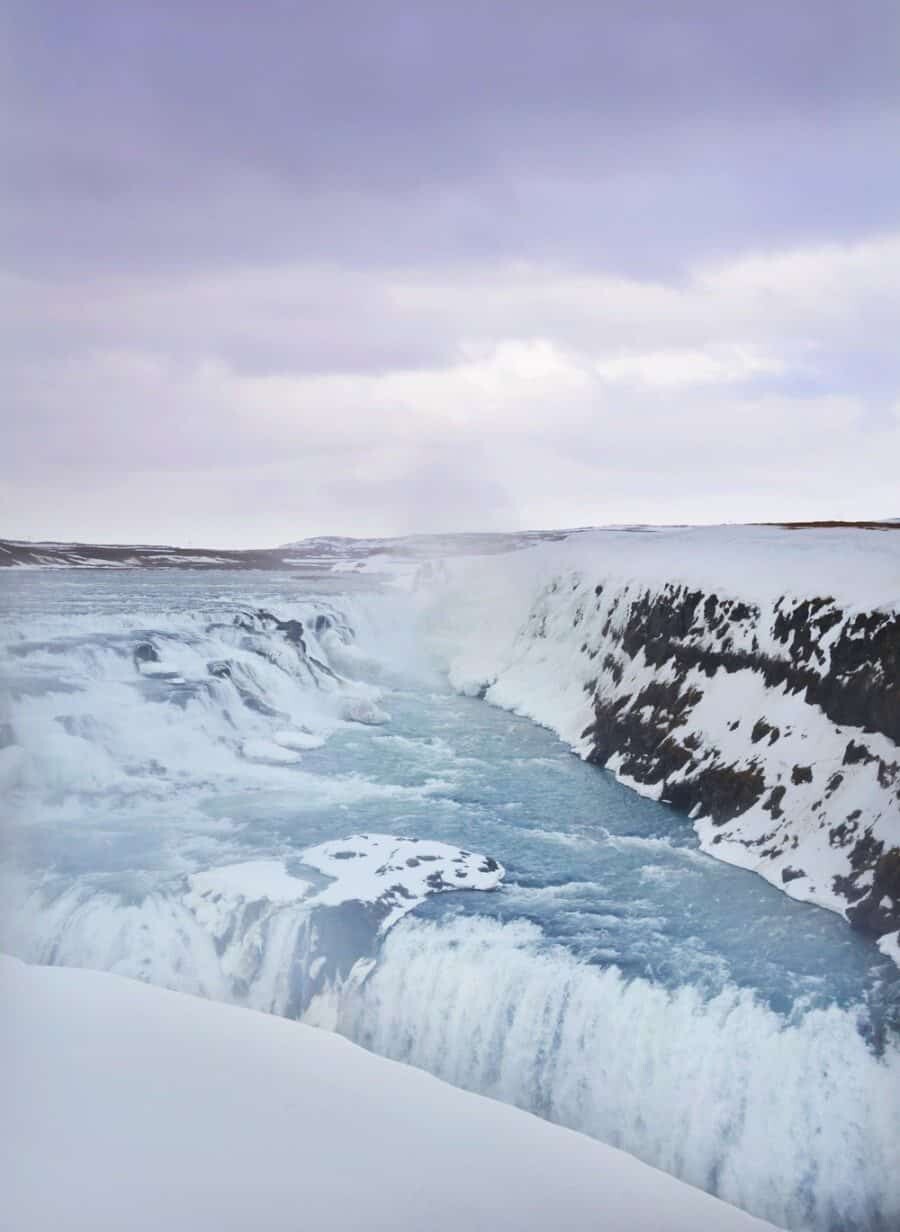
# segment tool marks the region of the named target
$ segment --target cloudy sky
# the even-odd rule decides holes
[[[3,437],[0,535],[261,546],[309,535],[563,526],[610,522],[900,516],[900,7],[895,0],[626,0],[359,0],[177,0],[5,0],[0,38]]]

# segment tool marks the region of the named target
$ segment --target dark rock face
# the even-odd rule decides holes
[[[900,744],[900,615],[874,612],[859,615],[845,626],[831,650],[829,672],[811,686],[811,698],[837,723],[885,734],[896,744]]]
[[[897,905],[900,901],[900,848],[893,848],[879,857],[874,865],[872,885],[868,892],[855,904],[848,908],[847,915],[853,925],[878,937],[897,928]]]
[[[732,673],[745,668],[760,672],[769,688],[784,685],[792,692],[805,693],[808,701],[820,706],[834,723],[883,734],[900,744],[900,615],[877,612],[861,614],[844,623],[827,657],[820,644],[822,637],[845,619],[829,598],[804,601],[788,611],[785,600],[780,600],[772,630],[775,640],[785,648],[782,656],[764,655],[757,651],[738,648],[732,635],[760,620],[759,608],[670,585],[661,594],[646,592],[630,603],[627,620],[618,637],[622,650],[633,660],[641,651],[651,667],[673,662],[681,677],[693,666],[712,676],[720,667]],[[752,739],[759,740],[774,730],[761,716]],[[713,635],[713,646],[706,644],[709,633]]]
[[[691,753],[671,733],[684,724],[687,711],[701,696],[690,689],[680,691],[677,685],[650,683],[635,697],[627,695],[605,704],[598,694],[595,701],[595,722],[589,730],[594,746],[588,760],[604,766],[613,752],[623,752],[622,772],[641,782],[659,783],[690,761]]]
[[[303,625],[301,621],[292,619],[283,621],[264,609],[250,612],[242,612],[235,616],[234,625],[251,633],[257,633],[263,631],[280,631],[286,639],[305,655],[307,651],[306,644],[303,637]]]
[[[804,878],[806,875],[802,870],[794,869],[788,866],[782,869],[781,874],[782,882],[786,884],[798,879]]]
[[[830,597],[782,598],[766,607],[671,583],[656,590],[606,584],[584,588],[593,602],[599,636],[591,639],[589,621],[580,651],[595,664],[586,687],[594,717],[583,733],[587,759],[637,783],[654,787],[662,800],[717,829],[710,841],[743,845],[759,861],[772,860],[783,885],[808,876],[784,859],[811,839],[836,853],[832,884],[816,887],[819,898],[837,895],[853,925],[877,936],[900,928],[900,763],[889,751],[900,741],[900,615],[882,610],[846,615]],[[744,674],[747,697],[772,696],[768,713],[736,713],[717,730],[694,722],[694,712],[714,676]],[[811,753],[814,737],[782,719],[782,713],[809,717],[818,732],[825,714],[829,731],[856,728],[834,760],[783,765],[780,747],[810,737],[802,751]],[[531,634],[548,637],[548,611],[533,613]],[[835,815],[841,800],[864,800],[862,807]],[[741,745],[728,733],[745,732]],[[740,823],[745,814],[754,820],[745,828]]]
[[[761,769],[756,765],[743,769],[732,766],[713,766],[699,771],[694,777],[666,786],[661,799],[680,811],[689,812],[699,806],[703,813],[711,817],[717,826],[736,818],[759,801],[765,790],[765,779]]]

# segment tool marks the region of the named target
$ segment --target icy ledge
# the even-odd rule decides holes
[[[762,1232],[768,1225],[606,1146],[499,1103],[452,1088],[420,1071],[371,1055],[341,1038],[278,1018],[162,990],[111,975],[70,969],[33,967],[0,955],[0,1052],[4,1095],[0,1124],[6,1146],[0,1160],[0,1182],[7,1225],[19,1232],[159,1232],[236,1232],[260,1226],[378,1232],[457,1232],[461,1228],[490,1228],[492,1232],[573,1229]]]

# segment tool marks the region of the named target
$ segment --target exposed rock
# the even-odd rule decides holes
[[[784,863],[785,853],[799,844],[795,823],[803,821],[808,835],[823,827],[825,849],[843,852],[844,870],[810,891],[817,900],[842,908],[853,924],[877,935],[900,927],[900,907],[894,889],[895,867],[882,839],[873,839],[873,828],[900,836],[900,770],[886,752],[900,737],[900,616],[879,610],[846,616],[831,597],[781,598],[769,609],[680,585],[669,584],[656,591],[627,592],[593,587],[603,630],[589,653],[601,668],[585,685],[592,700],[593,720],[582,733],[587,759],[655,792],[665,802],[716,828],[707,841],[747,850],[747,860],[761,872],[768,861],[781,884],[810,875]],[[722,674],[756,680],[772,703],[770,712],[755,719],[743,749],[734,736],[725,755],[714,730],[696,722],[708,685]],[[842,751],[823,770],[824,793],[804,795],[814,780],[813,764],[798,761],[783,780],[779,762],[762,752],[776,745],[797,753],[807,736],[804,717],[823,713],[835,729],[852,728],[871,735],[846,737]],[[722,737],[739,732],[741,716],[722,715]],[[846,798],[867,802],[834,819],[836,803]],[[547,636],[553,611],[545,608],[539,616],[541,636]],[[789,698],[792,721],[786,725],[780,714]],[[856,786],[862,773],[872,788]],[[776,825],[763,826],[763,814]]]
[[[874,866],[872,884],[867,894],[847,910],[848,917],[856,927],[877,936],[893,931],[900,925],[900,847],[895,847],[880,856]]]
[[[876,760],[876,759],[862,743],[858,744],[851,739],[848,743],[843,760],[844,765],[853,765],[861,763],[867,764]]]
[[[806,874],[803,870],[795,869],[790,866],[785,866],[781,871],[781,878],[783,883],[786,884],[798,879],[804,878]]]
[[[765,810],[769,812],[774,819],[778,819],[784,815],[784,811],[781,807],[781,803],[786,793],[786,787],[780,785],[773,788],[767,800],[762,806]]]
[[[699,804],[702,814],[711,818],[714,824],[721,825],[735,818],[759,801],[765,789],[765,779],[758,765],[740,769],[735,766],[714,766],[701,770],[689,779],[685,779],[666,785],[661,798],[680,811],[691,812]]]

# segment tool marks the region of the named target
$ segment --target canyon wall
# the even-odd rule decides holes
[[[795,532],[765,528],[716,528],[666,532],[598,532],[511,558],[448,571],[427,616],[457,687],[528,716],[556,730],[579,754],[635,789],[687,813],[706,852],[759,873],[787,893],[842,913],[854,926],[879,938],[884,952],[900,957],[900,533],[870,531]]]

